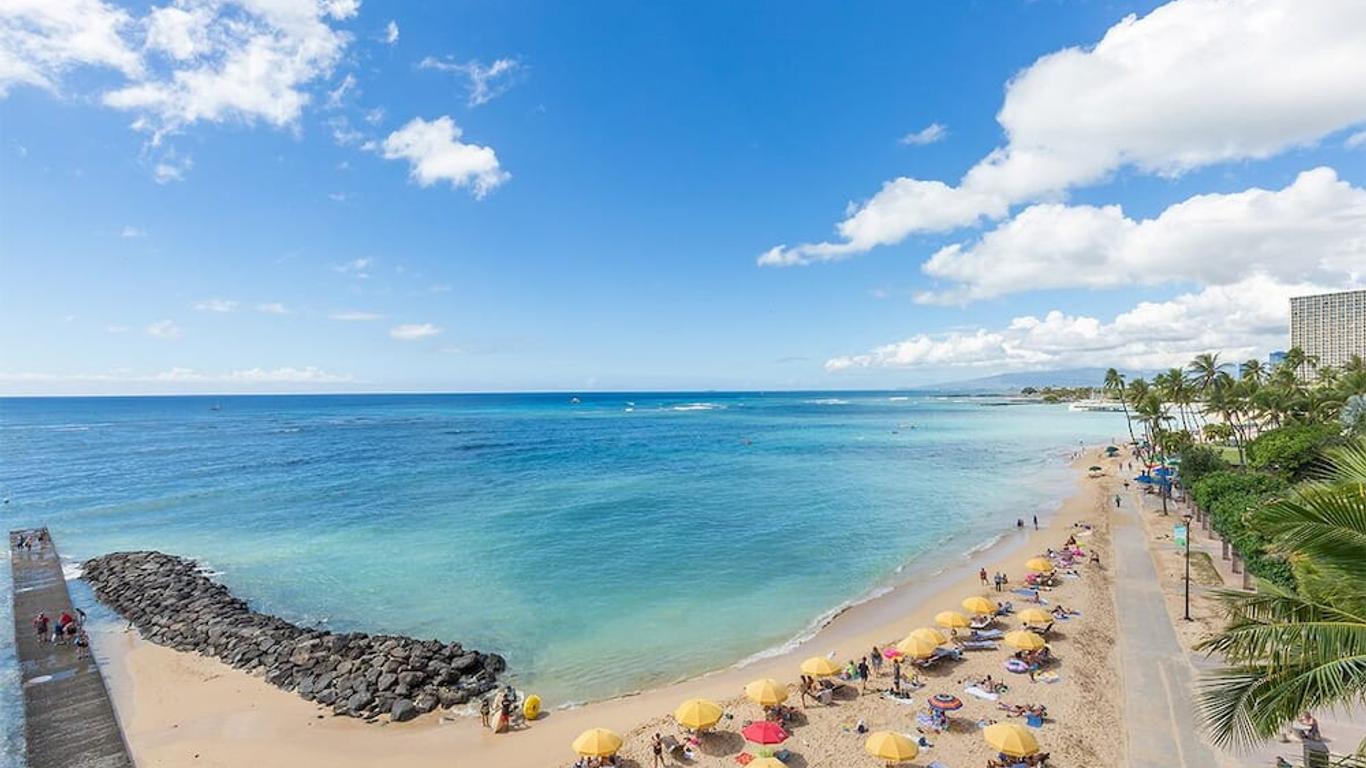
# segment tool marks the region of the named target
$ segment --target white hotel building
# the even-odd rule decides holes
[[[1354,355],[1366,356],[1366,289],[1291,298],[1291,346],[1301,348],[1306,355],[1318,357],[1318,366],[1339,368]]]

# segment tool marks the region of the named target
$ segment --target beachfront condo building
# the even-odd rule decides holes
[[[1307,356],[1316,357],[1318,368],[1330,367],[1339,368],[1354,355],[1366,356],[1366,289],[1291,298],[1291,346],[1300,348]],[[1315,376],[1311,369],[1306,367],[1307,376]]]

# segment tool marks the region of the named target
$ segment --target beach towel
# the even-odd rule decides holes
[[[964,692],[972,696],[989,701],[995,701],[999,700],[999,695],[985,690],[977,686],[968,686],[964,688]]]
[[[935,725],[933,719],[930,715],[923,713],[916,715],[916,720],[918,725],[932,730],[938,731],[938,729]]]
[[[977,641],[966,641],[962,643],[962,647],[966,650],[996,650],[998,647],[997,643],[986,640],[979,640]]]
[[[993,640],[1002,638],[1004,634],[1003,630],[996,629],[990,630],[982,630],[974,632],[970,637],[971,641]]]
[[[1058,682],[1062,679],[1058,672],[1042,672],[1035,675],[1034,680],[1036,682],[1040,682],[1049,684]]]
[[[735,761],[742,766],[747,765],[756,758],[751,754],[746,752],[742,752],[736,756]]]
[[[914,703],[912,697],[908,696],[904,697],[905,698],[895,696],[890,692],[882,692],[881,697],[895,703],[906,705],[913,705]]]
[[[1030,714],[1026,716],[1026,725],[1033,728],[1041,728],[1043,724],[1043,718],[1034,714]]]

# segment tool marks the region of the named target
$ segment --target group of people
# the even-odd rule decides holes
[[[35,547],[41,552],[49,543],[49,538],[46,529],[41,529],[37,531],[19,532],[15,541],[14,545],[16,552],[21,550],[26,554],[31,554]]]
[[[506,733],[514,723],[522,719],[522,714],[518,706],[518,693],[510,684],[493,696],[486,696],[481,699],[479,707],[482,726],[493,729],[496,733]]]
[[[979,578],[983,586],[990,584],[994,586],[995,591],[1002,592],[1010,583],[1007,575],[1002,572],[997,572],[989,578],[986,569],[983,568],[979,570]]]
[[[1047,717],[1047,707],[1035,704],[1023,705],[1019,704],[1011,705],[1002,702],[998,704],[998,708],[1006,712],[1008,717],[1024,717],[1033,716],[1042,719]]]
[[[85,628],[86,616],[82,610],[76,609],[76,616],[72,616],[68,611],[62,611],[55,624],[45,612],[40,612],[33,618],[32,622],[38,642],[60,645],[70,644],[76,647],[78,658],[83,658],[88,654],[89,638]]]
[[[1002,753],[995,759],[988,759],[986,768],[1012,768],[1019,765],[1023,765],[1032,768],[1046,766],[1051,757],[1051,753],[1039,753],[1023,757],[1012,757]]]

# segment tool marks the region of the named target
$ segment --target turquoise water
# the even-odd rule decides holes
[[[891,393],[588,394],[576,405],[565,395],[197,397],[0,400],[0,498],[7,528],[47,523],[65,555],[75,560],[118,549],[153,548],[201,559],[253,605],[303,624],[438,637],[505,654],[520,683],[543,694],[552,705],[629,691],[724,666],[790,641],[823,614],[907,574],[949,564],[968,549],[1049,505],[1069,479],[1062,459],[1082,441],[1106,440],[1123,431],[1122,416],[1067,411],[1065,407]]]

